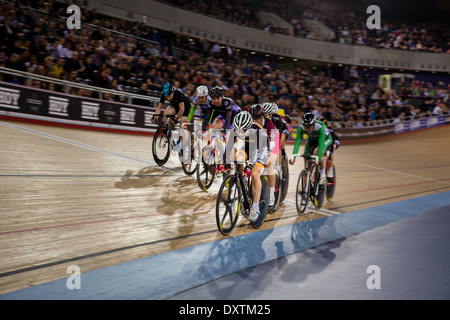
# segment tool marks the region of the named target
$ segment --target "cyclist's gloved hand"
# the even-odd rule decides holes
[[[295,158],[291,158],[289,161],[289,164],[293,165],[294,163],[295,165]]]

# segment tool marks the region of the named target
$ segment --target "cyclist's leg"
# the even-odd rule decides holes
[[[339,148],[340,144],[340,142],[339,140],[335,140],[332,145],[331,148],[329,164],[330,172],[330,177],[333,177],[333,168],[335,156],[335,151]]]
[[[176,111],[174,107],[173,106],[169,106],[164,109],[164,115],[176,115]],[[164,117],[164,125],[166,125],[167,119],[168,118]]]
[[[253,196],[253,207],[258,207],[258,214],[259,212],[259,203],[261,195],[261,186],[262,186],[260,178],[262,173],[264,169],[264,167],[261,163],[257,162],[253,167],[252,172],[252,178],[253,190],[252,188]]]
[[[270,201],[271,205],[274,203],[275,199],[275,192],[276,178],[275,173],[274,166],[276,163],[277,159],[277,155],[273,153],[270,153],[268,161],[265,166],[266,168],[266,175],[268,179],[269,184],[270,196]]]

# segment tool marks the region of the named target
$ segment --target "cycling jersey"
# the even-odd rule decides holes
[[[189,115],[187,121],[190,123],[193,117],[195,113],[200,119],[204,119],[205,118],[205,114],[209,106],[210,101],[211,103],[211,99],[208,95],[206,98],[206,102],[204,103],[199,103],[198,100],[198,96],[193,99]]]
[[[235,147],[237,151],[244,151],[246,156],[248,158],[250,166],[257,165],[263,167],[266,163],[270,153],[269,146],[270,142],[269,137],[266,130],[257,123],[252,123],[252,124],[245,139],[237,138],[236,146]]]
[[[316,121],[314,125],[313,129],[310,133],[306,133],[305,127],[301,124],[298,128],[296,140],[294,147],[293,154],[297,154],[300,146],[303,139],[303,135],[305,132],[308,136],[305,147],[305,153],[312,154],[312,151],[317,147],[319,148],[318,153],[319,161],[325,151],[331,146],[332,142],[332,138],[329,131],[326,126],[326,125],[319,121]]]
[[[334,130],[333,128],[327,127],[333,140],[332,146],[330,150],[330,154],[333,154],[336,149],[340,146],[340,140],[338,136]]]
[[[272,116],[272,121],[274,124],[275,128],[277,128],[279,132],[285,135],[286,136],[286,140],[289,135],[289,131],[286,120],[285,121],[284,117],[277,113],[273,113]]]
[[[183,92],[175,88],[172,100],[170,101],[167,100],[171,106],[175,109],[177,115],[180,109],[179,104],[184,101],[184,111],[182,116],[186,116],[186,118],[189,114],[191,105],[190,100]],[[159,102],[163,104],[166,102],[166,97],[162,94]]]
[[[279,133],[271,119],[267,118],[264,118],[264,127],[267,131],[268,136],[269,134],[270,144],[270,151],[276,155],[278,155],[280,147],[280,137]]]
[[[203,121],[202,130],[204,131],[207,129],[208,125],[212,123],[215,118],[219,118],[224,123],[223,130],[229,129],[233,129],[233,119],[235,115],[241,111],[240,107],[237,106],[233,99],[225,97],[223,97],[221,105],[218,107],[214,106],[212,102],[210,102],[208,108],[205,113],[205,121]]]

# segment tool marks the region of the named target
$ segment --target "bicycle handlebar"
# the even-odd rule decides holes
[[[297,157],[302,157],[306,159],[307,160],[314,159],[316,164],[317,163],[319,162],[319,157],[315,155],[301,154],[294,154],[289,162],[294,161],[295,161],[296,156]]]

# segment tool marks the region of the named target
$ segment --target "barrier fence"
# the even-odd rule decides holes
[[[144,98],[149,100],[149,106],[141,106],[113,101],[90,98],[34,88],[0,81],[0,117],[4,119],[24,119],[49,122],[77,126],[93,127],[146,134],[153,134],[158,126],[150,122],[155,110],[156,105],[150,106],[152,102],[156,104],[158,99],[130,94],[134,98]],[[363,141],[426,128],[443,125],[450,122],[450,114],[443,114],[435,116],[420,115],[418,119],[411,119],[411,117],[385,124],[381,124],[359,128],[347,128],[342,124],[336,123],[332,124],[342,141]],[[291,132],[288,142],[295,142],[299,119],[294,119],[290,127]]]

